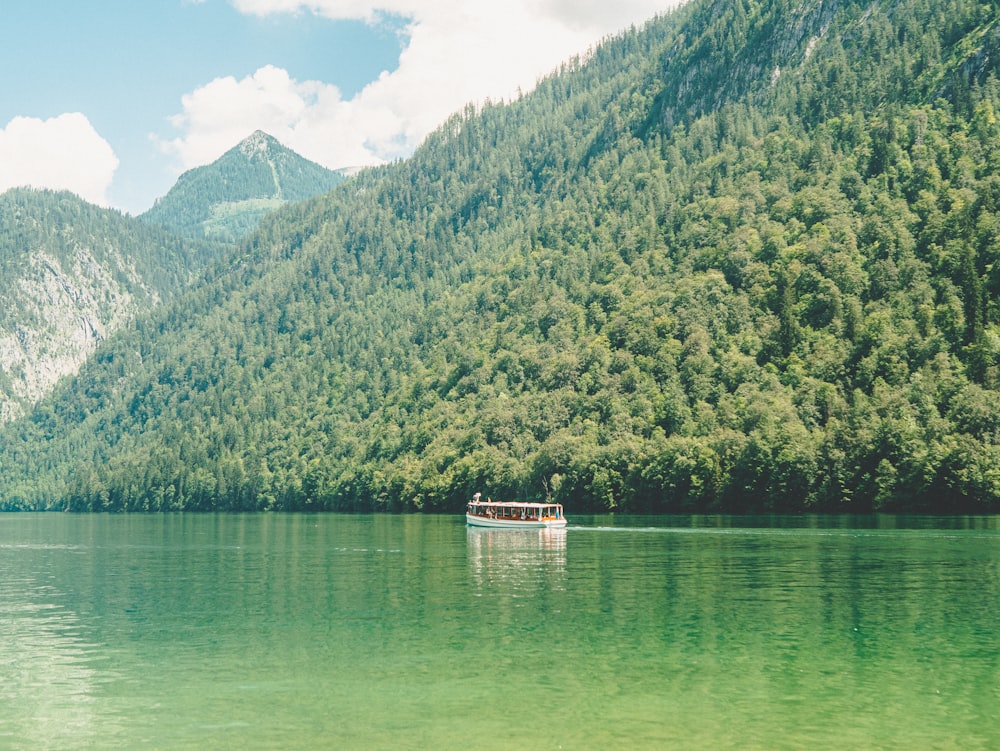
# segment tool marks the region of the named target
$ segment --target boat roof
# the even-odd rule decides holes
[[[516,507],[520,508],[525,507],[547,507],[561,505],[554,502],[550,503],[536,502],[497,501],[483,500],[473,500],[469,502],[476,505],[484,505],[508,507]]]

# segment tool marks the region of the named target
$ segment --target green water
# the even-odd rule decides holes
[[[0,749],[865,749],[996,749],[1000,747],[1000,529],[996,519],[758,519],[577,517],[562,531],[475,530],[458,517],[303,515],[136,516],[0,515]]]

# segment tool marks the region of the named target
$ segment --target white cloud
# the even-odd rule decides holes
[[[358,19],[373,23],[386,16],[408,18],[406,46],[394,71],[385,72],[350,100],[343,100],[337,87],[322,82],[293,80],[284,70],[268,66],[239,81],[231,77],[216,79],[183,98],[183,111],[171,121],[181,135],[160,145],[177,158],[184,169],[212,161],[255,129],[263,129],[303,155],[330,167],[369,165],[408,155],[436,126],[469,102],[507,100],[527,91],[562,62],[628,25],[641,23],[677,0],[532,0],[261,0],[230,0],[241,12],[259,15],[308,12],[334,19]]]
[[[0,133],[0,193],[10,188],[26,186],[73,191],[89,202],[104,206],[110,205],[106,194],[120,162],[112,148],[95,130],[86,116],[80,113],[67,113],[47,120],[25,117],[14,117]]]
[[[318,82],[295,82],[285,70],[266,65],[252,75],[238,81],[232,77],[218,78],[182,98],[183,113],[172,118],[172,124],[185,135],[160,144],[165,150],[177,156],[184,169],[209,162],[250,134],[254,129],[263,129],[287,145],[303,140],[302,133],[307,132],[311,123],[318,119],[336,120],[335,114],[344,104],[336,87]]]

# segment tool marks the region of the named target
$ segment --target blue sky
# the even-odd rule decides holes
[[[504,0],[495,5],[480,0],[4,0],[0,16],[0,191],[21,184],[74,190],[88,200],[139,214],[166,192],[183,170],[210,162],[260,127],[303,155],[332,168],[375,164],[407,155],[441,121],[468,102],[505,99],[530,90],[538,78],[606,35],[667,9],[676,0]]]

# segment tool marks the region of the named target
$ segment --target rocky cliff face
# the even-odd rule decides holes
[[[187,285],[205,265],[212,262],[227,247],[178,238],[171,233],[115,211],[96,207],[69,193],[15,189],[0,195],[0,424],[20,416],[51,390],[60,378],[75,373],[101,341],[142,311],[148,310]]]
[[[157,302],[158,294],[146,285],[122,255],[113,251],[109,254],[120,271],[133,283],[127,287],[114,278],[106,264],[99,263],[89,248],[79,247],[70,262],[61,262],[56,256],[45,251],[30,254],[22,275],[9,289],[4,301],[8,313],[0,322],[0,423],[23,415],[27,407],[48,393],[61,377],[75,373],[101,340],[128,321],[136,313],[138,302],[134,289],[144,290],[142,305]],[[16,319],[8,311],[18,311]]]

